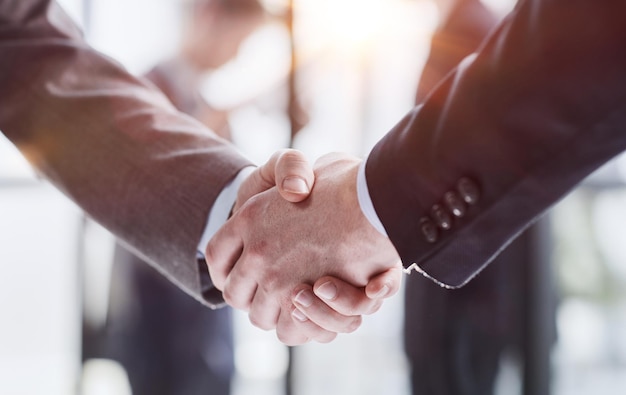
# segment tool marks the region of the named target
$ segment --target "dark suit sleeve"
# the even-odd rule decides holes
[[[596,168],[625,149],[626,143],[626,30],[624,26],[626,2],[610,0],[579,1],[563,0],[530,0],[522,2],[498,28],[479,52],[466,59],[429,97],[424,104],[411,112],[371,151],[366,167],[368,187],[376,211],[406,266],[416,264],[422,272],[444,285],[455,287],[463,285],[483,268],[507,243]],[[464,195],[473,201],[472,205],[463,204],[454,214],[452,209]],[[459,183],[463,178],[471,180],[479,195]]]
[[[21,150],[31,163],[68,196],[180,287],[202,302],[202,281],[196,259],[196,250],[212,204],[221,190],[248,162],[226,143],[192,119],[177,112],[153,86],[130,75],[119,65],[95,51],[86,44],[77,28],[55,2],[48,0],[0,0],[0,129]]]

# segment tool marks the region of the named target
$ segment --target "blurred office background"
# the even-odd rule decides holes
[[[261,164],[275,150],[292,144],[313,159],[329,151],[346,151],[361,156],[412,107],[419,73],[428,53],[428,45],[439,14],[429,0],[294,0],[293,34],[297,56],[296,90],[310,121],[291,142],[289,116],[283,109],[288,86],[291,61],[290,34],[279,16],[286,12],[287,0],[265,0],[275,18],[247,39],[235,60],[205,78],[201,86],[208,103],[228,110],[233,139],[243,152]],[[93,395],[130,393],[122,366],[102,359],[82,360],[84,325],[94,329],[105,324],[114,238],[83,216],[80,210],[34,173],[16,150],[0,136],[0,373],[0,394]],[[619,159],[559,204],[551,213],[551,242],[544,253],[550,255],[558,286],[557,341],[549,353],[551,394],[560,395],[585,395],[595,393],[615,393],[626,386],[626,167]],[[274,335],[252,327],[244,314],[235,314],[235,376],[232,395],[386,394],[409,395],[407,364],[402,347],[403,298],[399,295],[388,301],[379,314],[365,318],[362,328],[327,345],[311,344],[289,351],[277,342]],[[87,41],[137,74],[145,73],[152,65],[174,53],[179,39],[180,0],[62,0],[62,4],[86,32]],[[495,388],[498,395],[521,395],[524,380],[518,355],[514,352],[504,354]],[[514,0],[483,1],[499,13],[509,12]]]

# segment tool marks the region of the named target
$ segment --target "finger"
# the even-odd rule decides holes
[[[372,299],[368,298],[363,287],[356,287],[351,284],[337,278],[330,276],[325,276],[316,281],[313,287],[315,294],[321,302],[340,315],[345,316],[358,316],[364,314],[371,314],[379,309],[381,302],[377,299]],[[314,320],[314,317],[308,317]]]
[[[308,336],[303,333],[305,332],[297,329],[307,324],[303,322],[297,325],[292,317],[293,310],[295,310],[295,306],[288,309],[281,309],[276,330],[276,334],[279,341],[288,346],[295,346],[307,343],[311,340]]]
[[[285,199],[291,202],[298,202],[304,200],[309,194],[314,182],[314,176],[312,168],[302,153],[295,150],[280,150],[273,154],[267,163],[257,168],[241,185],[238,191],[237,200],[233,211],[236,211],[249,199],[253,196],[275,186],[277,186],[281,195]]]
[[[371,278],[365,288],[366,295],[371,299],[384,299],[395,295],[399,290],[401,286],[402,276],[402,267],[400,261],[396,266]]]
[[[239,258],[243,250],[243,241],[239,234],[236,230],[237,226],[237,218],[233,218],[224,225],[218,231],[209,242],[205,251],[205,257],[211,279],[216,288],[220,290],[224,290],[224,286],[228,275]]]
[[[314,284],[314,292],[320,299],[334,310],[343,315],[351,315],[372,314],[379,310],[382,305],[382,300],[396,294],[400,289],[402,277],[402,270],[399,263],[397,266],[371,278],[365,289],[356,287],[342,280],[329,276],[321,278]]]
[[[257,289],[249,311],[249,319],[252,324],[257,327],[264,330],[271,330],[276,328],[280,313],[280,306],[264,292]]]
[[[245,311],[249,311],[252,302],[255,296],[258,286],[258,284],[253,276],[247,275],[246,267],[250,267],[246,261],[246,255],[245,252],[237,262],[227,277],[224,285],[223,294],[224,300],[231,306],[237,309]]]
[[[281,311],[277,328],[277,335],[280,341],[288,345],[298,345],[306,343],[310,341],[316,341],[320,343],[329,343],[337,337],[337,333],[325,330],[313,322],[300,315],[298,310],[293,306]]]
[[[334,310],[314,295],[311,287],[307,285],[303,285],[294,291],[293,302],[297,309],[293,314],[294,318],[304,322],[303,317],[311,321],[320,327],[328,331],[338,333],[349,333],[353,332],[360,327],[362,320],[361,315],[343,315]]]
[[[314,173],[310,164],[302,152],[295,150],[283,150],[278,157],[276,163],[274,171],[276,184],[279,192],[284,199],[291,202],[299,202],[307,198],[314,184]]]

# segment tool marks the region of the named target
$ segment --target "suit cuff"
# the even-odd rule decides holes
[[[218,196],[210,211],[205,229],[198,245],[198,252],[203,255],[210,240],[226,222],[236,201],[238,190],[241,185],[256,168],[253,166],[248,166],[239,171],[235,178],[224,187]]]
[[[364,215],[373,227],[386,237],[388,237],[387,233],[381,221],[376,212],[371,198],[369,192],[365,170],[367,160],[363,160],[359,166],[357,177],[357,194],[360,207]]]

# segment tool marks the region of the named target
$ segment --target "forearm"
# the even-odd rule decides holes
[[[511,239],[591,172],[624,149],[626,142],[623,126],[626,122],[626,57],[622,54],[626,44],[626,32],[623,28],[624,3],[609,0],[589,2],[532,0],[522,2],[475,57],[469,58],[433,93],[423,106],[415,109],[381,141],[369,156],[366,172],[369,189],[377,213],[406,266],[416,263],[424,272],[448,286],[461,286],[485,266]],[[445,204],[444,195],[454,191],[458,197],[457,182],[468,176],[479,186],[481,197],[475,205],[467,205],[462,217],[456,217]],[[451,230],[443,229],[432,216],[432,207],[437,204],[444,208],[452,220]],[[436,226],[436,237],[428,241],[424,233],[424,220]]]
[[[248,163],[228,145],[195,121],[177,112],[157,90],[127,73],[121,66],[91,49],[82,39],[78,30],[53,1],[0,1],[0,128],[41,172],[96,219],[150,261],[180,286],[199,298],[200,281],[194,256],[212,204],[223,187]]]

